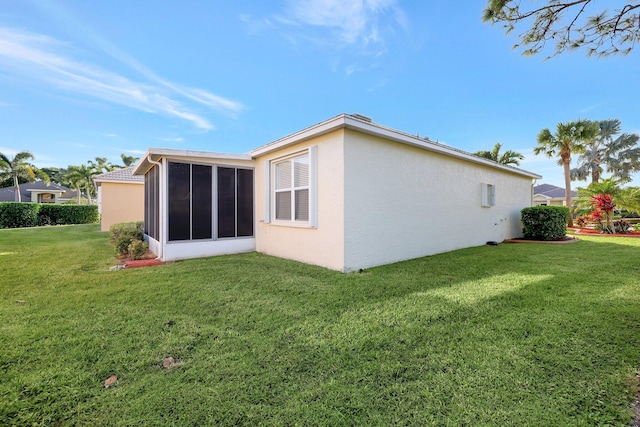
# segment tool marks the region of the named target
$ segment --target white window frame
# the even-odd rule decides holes
[[[265,162],[265,169],[266,175],[265,179],[266,187],[265,223],[297,227],[313,228],[317,228],[317,178],[316,165],[317,149],[315,145],[306,149],[275,159]],[[292,168],[291,187],[280,189],[276,189],[276,168],[278,164],[287,161],[293,166],[295,159],[304,156],[308,156],[309,171],[308,184],[303,186],[295,186],[294,168]],[[276,219],[276,193],[291,191],[291,220]],[[295,191],[308,189],[308,220],[295,220]]]
[[[496,186],[492,184],[482,183],[481,186],[482,190],[481,195],[481,207],[490,207],[495,206],[496,202]]]

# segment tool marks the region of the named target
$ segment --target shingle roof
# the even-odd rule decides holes
[[[120,169],[94,176],[93,180],[97,182],[125,182],[140,183],[144,183],[144,176],[133,175],[132,173],[134,166],[124,168]]]
[[[541,184],[534,187],[534,195],[543,195],[552,198],[565,198],[565,189],[563,188],[548,184]],[[577,196],[577,192],[572,190],[571,192],[572,196]]]
[[[21,200],[26,201],[31,199],[31,190],[48,190],[54,192],[60,192],[60,198],[68,198],[77,197],[77,192],[63,186],[53,183],[47,184],[44,182],[39,180],[32,183],[28,183],[20,184]],[[12,186],[0,189],[0,201],[17,201],[16,190],[16,186]]]

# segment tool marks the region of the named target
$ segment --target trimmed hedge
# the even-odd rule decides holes
[[[523,230],[525,239],[549,241],[560,240],[564,238],[566,234],[568,221],[570,212],[568,208],[563,206],[535,206],[522,209],[521,213],[522,217]]]
[[[11,228],[30,227],[48,225],[61,225],[99,223],[99,215],[97,205],[68,205],[42,204],[23,202],[0,202],[0,228]]]
[[[38,212],[40,208],[39,204],[19,202],[0,202],[0,228],[10,228],[33,227],[38,225]]]
[[[38,225],[58,225],[81,224],[99,223],[99,215],[97,205],[68,205],[46,204],[41,204],[38,214]]]

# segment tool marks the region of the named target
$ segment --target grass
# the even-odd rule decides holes
[[[363,273],[346,274],[253,253],[187,261],[151,268],[109,271],[115,260],[107,235],[92,225],[0,231],[0,421],[7,425],[357,425],[548,426],[629,425],[633,415],[631,407],[638,384],[640,313],[640,238],[583,237],[575,244],[555,246],[516,244],[472,248],[371,269]],[[162,359],[172,355],[177,361],[173,369],[162,369]],[[112,375],[119,376],[114,387],[104,388],[103,381]]]

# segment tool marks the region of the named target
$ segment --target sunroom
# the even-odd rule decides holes
[[[151,251],[164,261],[255,251],[254,165],[250,155],[216,153],[152,148],[148,150],[136,166],[133,173],[145,176],[144,206],[145,216],[144,220],[145,236]]]

